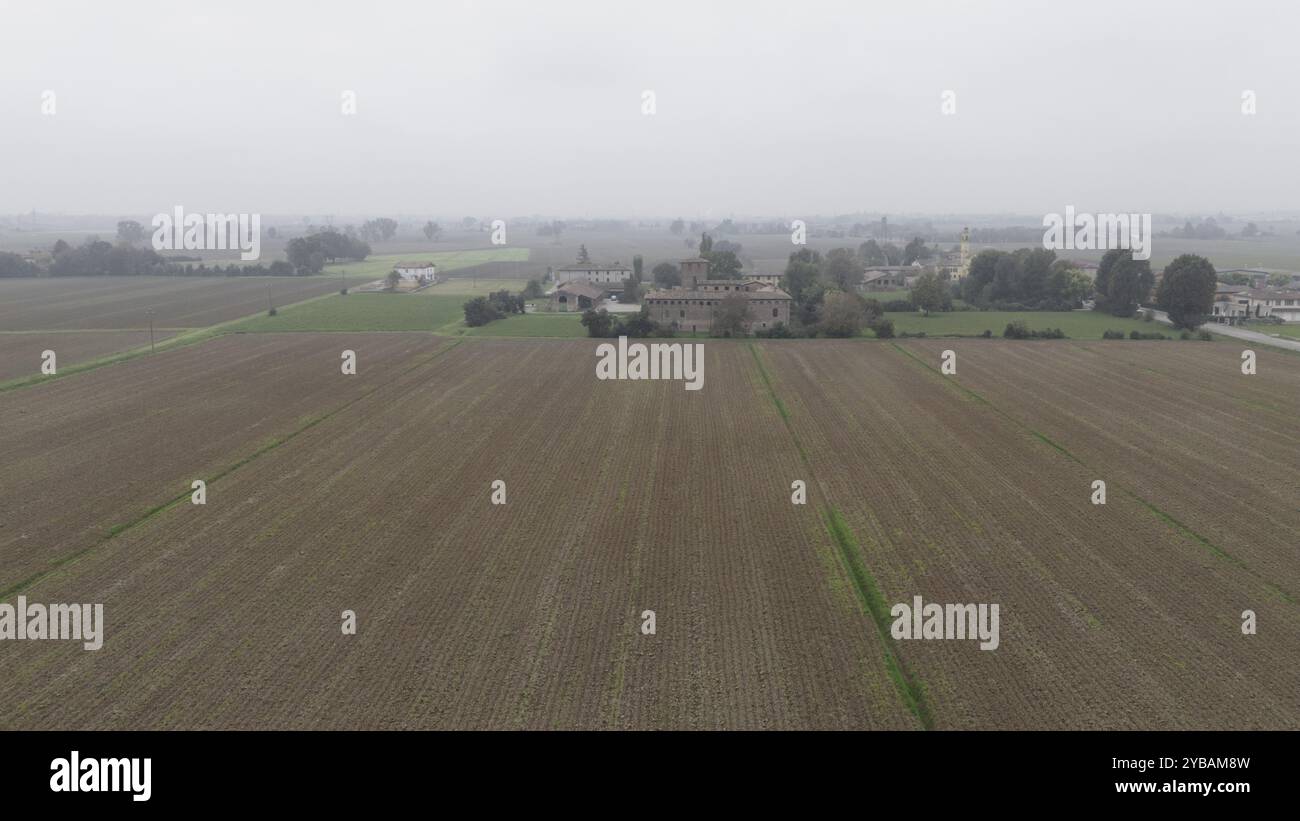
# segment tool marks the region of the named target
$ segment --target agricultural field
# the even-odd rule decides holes
[[[337,291],[343,284],[338,277],[192,277],[120,276],[0,279],[0,331],[125,330],[148,330],[151,319],[155,330],[175,330],[206,327],[266,310],[269,305],[281,306]],[[353,286],[366,281],[358,278],[344,281]]]
[[[10,332],[0,333],[0,385],[10,380],[41,374],[42,353],[50,349],[56,353],[56,366],[61,369],[95,360],[114,354],[149,347],[151,339],[150,331],[137,331]],[[154,342],[161,342],[173,336],[175,331],[155,330],[153,336]]]
[[[449,339],[425,333],[231,335],[0,394],[0,455],[10,467],[0,479],[0,589],[5,600],[104,602],[108,637],[94,654],[66,642],[17,642],[3,648],[9,685],[0,692],[0,728],[860,728],[1300,728],[1300,558],[1294,553],[1300,456],[1300,356],[1267,352],[1255,377],[1240,376],[1237,345],[1150,343],[794,340],[704,342],[705,388],[689,392],[677,381],[597,381],[594,340]],[[996,651],[969,641],[907,641],[891,637],[890,606],[921,596],[928,602],[999,603],[1002,630]],[[1244,638],[1238,614],[1252,608],[1266,629]],[[190,504],[190,480],[208,480],[206,505]],[[357,375],[339,371],[342,348],[358,351]],[[1094,479],[1110,483],[1106,505],[1089,502]],[[939,373],[940,353],[956,350],[957,373]],[[807,482],[807,504],[791,504],[792,481]],[[341,612],[356,613],[357,635],[341,634]],[[398,303],[430,301],[418,295],[371,295]],[[495,481],[505,482],[505,504],[492,504]],[[640,631],[650,609],[658,629]]]
[[[529,249],[524,247],[490,247],[477,249],[428,251],[414,250],[408,253],[392,253],[372,255],[362,262],[343,262],[327,265],[325,269],[325,275],[363,277],[371,280],[383,278],[391,271],[396,263],[404,261],[429,261],[437,266],[439,279],[453,271],[496,263],[519,263],[528,262],[530,258]]]
[[[1100,339],[1106,330],[1120,330],[1127,336],[1133,329],[1143,333],[1160,333],[1176,338],[1179,332],[1166,325],[1156,322],[1146,322],[1140,319],[1115,317],[1102,312],[1088,311],[1045,312],[954,311],[929,314],[892,312],[886,314],[887,318],[893,320],[896,334],[924,332],[928,336],[979,336],[987,329],[996,337],[1001,337],[1007,324],[1021,320],[1032,330],[1061,329],[1069,339]]]
[[[225,330],[232,332],[334,331],[435,331],[450,326],[463,325],[463,306],[468,296],[425,293],[354,292],[345,296],[336,294],[279,311],[275,317],[264,313],[231,325]]]
[[[521,315],[517,314],[474,328],[466,328],[463,333],[473,336],[510,337],[564,338],[583,338],[587,336],[587,328],[581,324],[581,313],[536,312]]]

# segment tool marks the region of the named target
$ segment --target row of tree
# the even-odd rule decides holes
[[[0,252],[0,277],[84,276],[153,275],[178,276],[291,276],[319,271],[299,270],[289,262],[279,260],[268,264],[195,264],[161,256],[151,248],[137,248],[125,243],[114,244],[91,237],[76,247],[62,240],[55,242],[49,261],[33,262],[13,253]]]
[[[989,249],[982,251],[971,260],[967,276],[960,282],[959,295],[966,302],[978,308],[1009,310],[1044,310],[1059,311],[1077,309],[1093,290],[1093,282],[1068,260],[1057,259],[1055,251],[1041,248],[1024,248],[1009,252]]]

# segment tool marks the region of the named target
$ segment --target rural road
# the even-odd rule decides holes
[[[1289,339],[1269,336],[1261,333],[1227,325],[1205,325],[1206,329],[1214,333],[1232,337],[1247,341],[1270,345],[1300,352],[1300,340]],[[1167,324],[1171,324],[1166,313],[1162,311],[1154,311],[1156,320]]]

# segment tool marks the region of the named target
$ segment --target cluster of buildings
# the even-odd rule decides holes
[[[404,281],[412,282],[421,285],[432,284],[436,282],[437,267],[434,263],[417,261],[404,261],[395,264],[394,269]]]
[[[1287,322],[1300,322],[1300,289],[1241,286],[1220,284],[1216,291],[1211,317],[1217,323],[1234,325],[1247,320],[1272,319]]]
[[[679,287],[649,291],[641,300],[653,321],[681,332],[700,333],[708,332],[723,309],[724,300],[744,300],[747,306],[746,334],[769,329],[778,323],[789,324],[792,298],[779,288],[780,274],[757,274],[739,279],[708,279],[709,263],[704,258],[682,260],[679,266],[683,285]],[[622,282],[632,276],[632,270],[616,266],[583,264],[558,269],[553,272],[557,284],[549,296],[550,309],[558,312],[581,311],[600,307],[622,290]]]
[[[906,289],[912,287],[920,276],[928,271],[933,271],[945,276],[950,281],[960,281],[968,275],[971,261],[969,228],[964,228],[960,236],[960,245],[957,251],[946,252],[934,263],[928,266],[919,261],[915,261],[909,265],[891,266],[870,266],[866,269],[860,288],[865,291],[888,291]]]

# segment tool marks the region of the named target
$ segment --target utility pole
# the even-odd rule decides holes
[[[148,311],[151,345],[151,355],[155,352],[154,338],[153,317],[154,311],[151,307]]]

